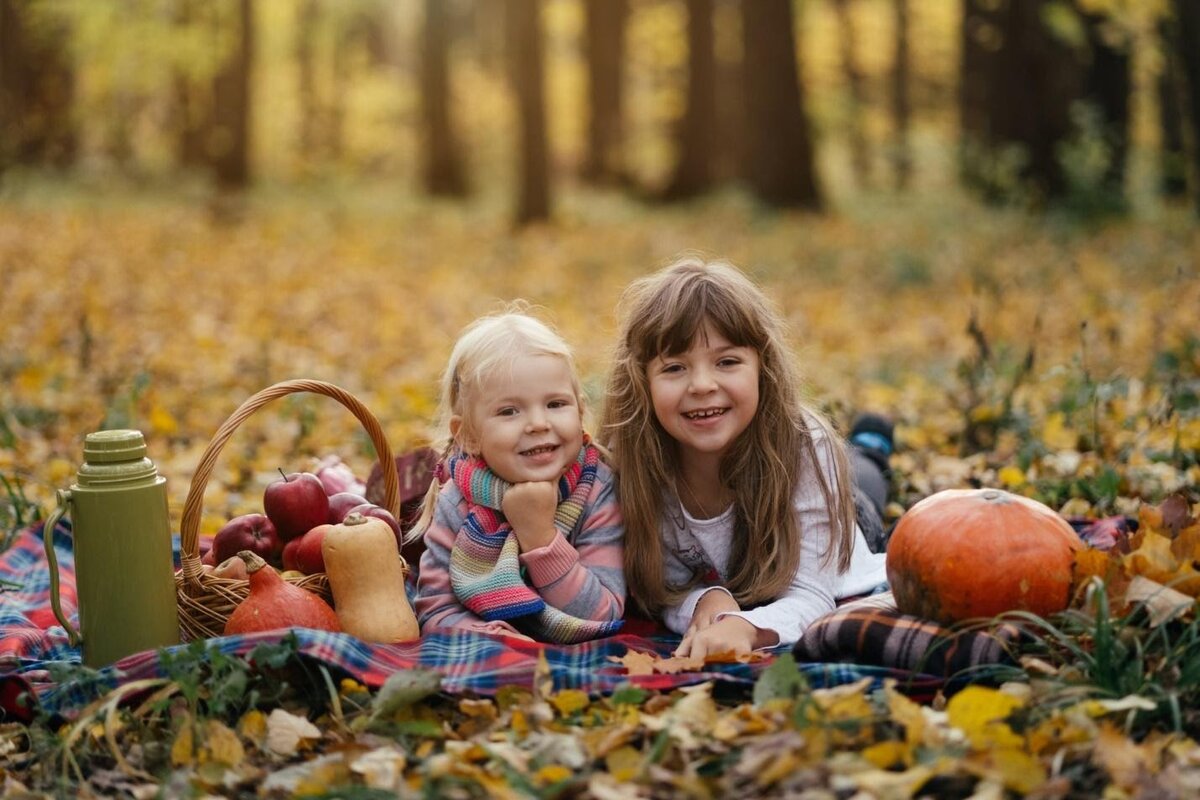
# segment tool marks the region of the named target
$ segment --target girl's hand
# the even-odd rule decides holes
[[[699,658],[704,658],[711,654],[720,653],[747,654],[753,650],[759,635],[759,629],[742,617],[734,616],[728,616],[693,633],[691,627],[675,652],[676,656]]]
[[[717,613],[741,611],[739,604],[728,592],[713,588],[702,595],[696,606],[687,635],[711,626]]]
[[[688,653],[697,634],[708,629],[715,624],[714,619],[717,613],[739,611],[740,607],[734,598],[728,593],[719,589],[712,589],[702,595],[695,608],[691,622],[675,654],[684,655]]]
[[[542,481],[515,484],[508,488],[502,500],[501,509],[512,528],[523,552],[549,545],[557,532],[554,526],[554,517],[558,502],[558,489],[555,483]]]

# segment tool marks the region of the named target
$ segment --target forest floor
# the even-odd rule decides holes
[[[47,512],[78,466],[84,434],[103,427],[140,427],[168,486],[175,530],[200,455],[221,422],[247,397],[278,380],[315,377],[347,388],[377,415],[397,452],[430,441],[438,377],[456,334],[471,319],[519,296],[536,304],[576,348],[593,412],[600,406],[619,293],[630,280],[690,250],[739,264],[763,284],[786,316],[812,399],[844,427],[860,409],[881,410],[897,419],[893,516],[943,487],[996,486],[1032,496],[1073,517],[1140,516],[1144,531],[1177,540],[1195,521],[1161,516],[1164,499],[1200,486],[1200,228],[1186,209],[1167,209],[1101,224],[975,205],[952,193],[919,200],[881,194],[824,216],[764,211],[734,192],[680,207],[642,206],[614,193],[570,191],[561,198],[556,223],[513,232],[487,203],[429,204],[375,186],[298,195],[262,190],[243,203],[196,203],[186,196],[81,198],[37,193],[0,200],[0,467],[8,497],[0,503],[0,536]],[[436,694],[398,706],[349,682],[315,705],[300,692],[262,708],[212,703],[202,682],[164,684],[155,708],[89,707],[82,728],[0,723],[0,771],[8,789],[153,796],[160,788],[222,795],[447,796],[639,797],[801,793],[814,797],[871,796],[1096,796],[1108,785],[1122,797],[1156,789],[1185,794],[1200,786],[1200,727],[1192,710],[1200,696],[1195,613],[1151,621],[1112,592],[1052,627],[1016,682],[921,708],[890,688],[798,692],[782,660],[748,697],[714,699],[710,687],[670,693],[631,691],[599,699],[537,687],[493,700]],[[206,488],[201,531],[210,534],[235,514],[261,510],[261,491],[278,469],[302,470],[333,453],[364,475],[373,459],[369,441],[351,416],[327,400],[293,396],[262,409],[236,433]],[[1188,581],[1196,555],[1176,553],[1112,556],[1120,574]],[[241,661],[223,668],[253,683],[254,669]],[[149,741],[174,743],[153,754]]]

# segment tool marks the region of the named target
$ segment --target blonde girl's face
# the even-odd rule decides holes
[[[550,355],[533,355],[515,359],[511,369],[499,369],[484,378],[468,398],[467,419],[456,415],[451,420],[451,433],[465,451],[478,454],[499,477],[511,483],[546,481],[556,481],[577,458],[583,441],[582,412],[569,365],[564,359]]]
[[[679,445],[681,459],[722,457],[734,442],[749,426],[757,410],[759,399],[760,358],[754,348],[735,346],[706,322],[686,352],[670,356],[660,355],[647,364],[647,375],[654,412],[660,424]]]

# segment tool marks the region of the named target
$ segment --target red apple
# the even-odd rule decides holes
[[[325,568],[322,550],[322,542],[327,532],[332,528],[332,524],[324,524],[315,527],[298,539],[299,544],[294,555],[296,568],[307,574],[312,574],[324,572]]]
[[[210,548],[201,559],[201,564],[214,567],[218,564],[217,563],[213,549]]]
[[[282,565],[285,571],[290,570],[299,570],[296,560],[296,552],[304,537],[299,537],[289,541],[282,547]]]
[[[310,529],[328,521],[329,513],[329,501],[320,480],[312,473],[290,473],[266,486],[263,499],[265,513],[274,524],[280,538],[285,543],[304,534]]]
[[[403,535],[399,524],[395,517],[385,508],[370,503],[366,503],[352,509],[348,513],[359,513],[369,517],[374,517],[382,520],[388,524],[392,529],[396,539],[398,550],[402,547],[402,541]]]
[[[282,544],[277,533],[276,527],[268,517],[262,514],[252,513],[236,517],[225,524],[214,537],[212,549],[216,563],[219,564],[242,550],[250,550],[269,562],[277,562],[281,552]]]
[[[338,492],[329,497],[330,512],[328,521],[335,524],[342,522],[349,512],[356,507],[370,503],[363,496],[350,492]]]

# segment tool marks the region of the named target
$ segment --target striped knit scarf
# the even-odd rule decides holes
[[[455,540],[450,557],[450,578],[453,591],[466,608],[485,620],[507,620],[539,640],[560,643],[575,643],[611,634],[620,627],[621,621],[602,622],[577,618],[549,605],[521,576],[518,540],[500,510],[504,491],[511,485],[494,474],[480,458],[455,454],[447,463],[449,475],[466,499],[468,514]],[[579,521],[596,477],[599,454],[595,447],[585,443],[576,460],[559,480],[559,501],[554,520],[555,528],[567,538]]]

